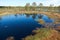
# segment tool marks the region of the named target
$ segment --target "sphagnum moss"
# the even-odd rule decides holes
[[[46,28],[41,28],[39,29],[34,31],[36,34],[32,36],[28,36],[24,39],[27,40],[25,39],[30,40],[48,40],[49,39],[50,40],[52,36],[54,37],[53,40],[55,37],[54,36],[56,35],[57,38],[57,35],[55,34],[57,34],[59,33],[55,30]]]

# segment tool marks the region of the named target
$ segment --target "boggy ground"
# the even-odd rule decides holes
[[[50,17],[51,18],[60,18],[60,13],[53,12],[49,12],[39,11],[12,11],[14,10],[10,11],[6,10],[8,11],[0,11],[0,16],[10,14],[20,14],[24,13],[29,14],[44,14]]]
[[[33,30],[33,31],[35,34],[34,35],[30,35],[22,39],[25,40],[60,40],[60,32],[59,32],[55,30],[50,28],[51,29],[45,28],[38,28],[37,30]]]
[[[60,40],[60,32],[54,29],[45,28],[41,28],[41,30],[39,27],[38,29],[33,31],[35,34],[34,35],[30,35],[22,39],[25,40]],[[53,24],[60,24],[59,20],[60,22],[60,13],[47,12],[43,12],[35,11],[23,11],[19,12],[21,11],[16,12],[12,12],[8,11],[9,12],[4,11],[6,12],[0,12],[0,16],[10,14],[15,13],[13,14],[21,13],[25,13],[32,14],[30,13],[36,14],[34,13],[44,14],[51,18],[55,19],[55,23]],[[9,38],[6,39],[8,40],[14,40],[13,37],[9,37]],[[55,29],[59,29],[60,31],[60,26],[57,28]],[[44,22],[43,21],[43,23],[44,23]]]
[[[29,35],[24,38],[21,39],[23,40],[60,40],[60,32],[55,30],[56,29],[46,28],[35,28],[37,29],[32,31],[33,34]],[[14,37],[10,36],[12,37],[9,37],[5,40],[15,40]]]

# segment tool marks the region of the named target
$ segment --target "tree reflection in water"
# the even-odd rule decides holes
[[[30,14],[25,14],[28,19],[30,16]]]
[[[0,17],[0,20],[2,20],[2,17]]]
[[[41,14],[39,14],[38,17],[40,19],[42,19],[43,15]]]
[[[35,19],[37,15],[38,14],[34,14],[33,16],[32,14],[32,18]]]
[[[19,15],[15,14],[15,18],[16,17]]]

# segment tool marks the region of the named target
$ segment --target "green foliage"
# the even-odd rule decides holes
[[[0,8],[7,8],[4,6],[0,6]]]
[[[50,7],[44,6],[42,5],[44,4],[40,4],[40,7],[36,6],[35,2],[34,4],[33,2],[33,6],[30,6],[30,4],[27,4],[27,5],[23,7],[19,6],[15,7],[11,6],[0,6],[0,8],[1,8],[5,9],[4,8],[11,10],[10,9],[14,10],[17,9],[15,10],[19,9],[21,12],[21,10],[32,11],[30,10],[35,11],[37,11],[35,10],[40,11],[38,10],[43,11],[46,9],[48,9],[46,10],[52,12],[52,11],[56,12],[58,10],[60,13],[60,6],[56,7],[52,7],[48,6]],[[1,10],[2,10],[3,9],[1,9]]]

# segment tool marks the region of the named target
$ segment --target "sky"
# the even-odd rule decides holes
[[[38,3],[36,4],[39,5],[39,3],[43,3],[44,6],[49,6],[50,4],[54,4],[54,6],[59,6],[60,4],[60,0],[0,0],[0,6],[25,6],[27,4],[25,3],[30,3],[32,6],[33,1],[34,2]]]

